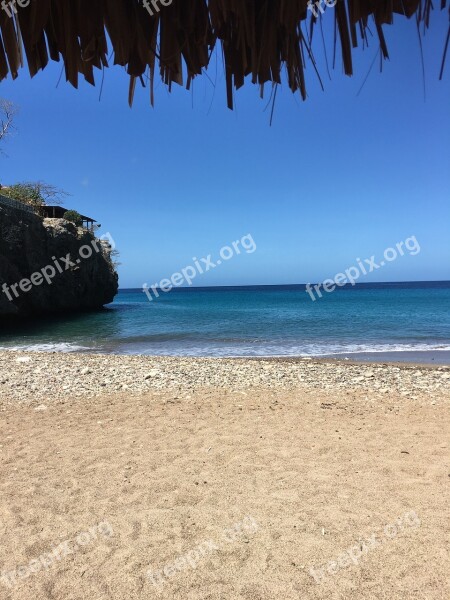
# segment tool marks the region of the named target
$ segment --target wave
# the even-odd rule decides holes
[[[71,343],[61,342],[59,343],[38,343],[20,344],[4,346],[0,346],[0,351],[14,351],[37,352],[47,353],[56,352],[66,353],[79,352],[93,352],[93,349],[86,346],[82,346]]]
[[[365,346],[361,346],[357,348],[321,348],[316,350],[294,349],[265,348],[255,349],[256,348],[234,349],[214,349],[209,351],[204,349],[192,352],[166,352],[167,355],[183,356],[190,355],[188,356],[237,357],[300,357],[304,358],[308,357],[315,358],[347,356],[347,355],[378,354],[421,352],[433,353],[450,351],[450,346],[439,347],[429,346],[412,346],[406,345],[401,347],[395,346],[377,347]]]
[[[326,356],[337,354],[349,354],[372,353],[410,352],[429,352],[450,351],[450,345],[442,344],[410,343],[401,344],[398,343],[394,344],[351,344],[341,347],[336,347],[332,349],[324,349],[316,354]]]
[[[254,340],[205,340],[201,343],[197,340],[190,343],[180,344],[181,338],[177,336],[168,343],[164,336],[154,336],[159,338],[157,342],[148,340],[130,339],[115,340],[105,345],[90,347],[67,342],[49,343],[29,343],[9,345],[0,345],[0,351],[14,351],[50,353],[54,352],[65,353],[90,353],[135,355],[210,357],[225,358],[230,357],[293,357],[307,358],[334,357],[353,355],[385,354],[396,353],[427,353],[450,352],[450,344],[422,343],[345,344],[321,342],[317,343],[272,343],[261,340],[259,344]]]
[[[258,343],[242,340],[238,343],[213,342],[209,341],[203,343],[193,342],[186,344],[173,343],[167,344],[123,343],[101,349],[101,352],[119,354],[172,356],[211,357],[225,358],[230,357],[330,357],[335,357],[351,355],[423,352],[427,353],[450,352],[450,345],[444,344],[407,343],[403,344],[331,344],[327,343],[295,344],[270,343],[264,342]]]

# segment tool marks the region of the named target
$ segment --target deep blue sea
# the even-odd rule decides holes
[[[150,302],[141,290],[122,290],[112,305],[100,312],[75,316],[38,320],[0,330],[0,348],[135,354],[201,356],[331,356],[361,359],[412,360],[450,362],[450,282],[439,283],[389,284],[370,284],[340,289],[313,302],[302,286],[177,289]]]

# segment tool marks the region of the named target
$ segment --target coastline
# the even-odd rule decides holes
[[[278,286],[269,289],[256,287],[206,290],[180,288],[150,304],[140,290],[121,290],[114,303],[100,311],[66,317],[43,318],[35,322],[2,329],[0,350],[35,351],[70,351],[84,353],[161,356],[236,358],[269,357],[309,357],[357,360],[361,362],[396,362],[450,364],[450,318],[447,308],[450,302],[450,282],[438,284],[413,284],[369,285],[339,292],[321,303],[311,302],[303,291]]]
[[[97,397],[101,395],[128,392],[135,394],[144,394],[157,390],[178,390],[185,391],[210,388],[221,389],[241,389],[262,388],[282,390],[314,389],[323,391],[341,389],[371,393],[377,400],[390,393],[412,398],[425,393],[432,399],[450,396],[450,366],[411,363],[375,362],[367,363],[363,362],[321,358],[317,359],[284,357],[278,358],[205,358],[129,355],[0,351],[0,404],[15,402],[34,404],[43,401],[53,402],[67,398]]]
[[[121,600],[155,597],[169,600],[232,598],[238,600],[358,598],[405,600],[425,596],[431,600],[447,600],[450,594],[448,543],[450,527],[446,519],[449,475],[448,456],[450,368],[412,365],[367,364],[320,360],[264,359],[192,359],[128,356],[0,352],[0,482],[1,503],[0,592],[6,600],[109,598]],[[192,567],[178,569],[180,557],[188,556],[210,540],[218,550],[198,557]],[[221,545],[222,535],[247,519],[258,525]],[[48,553],[62,547],[69,549],[48,563]],[[44,557],[46,566],[38,569],[35,561]]]

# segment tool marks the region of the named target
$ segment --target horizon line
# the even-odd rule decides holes
[[[319,285],[323,285],[323,282],[319,282],[315,283],[283,284],[234,284],[222,285],[200,286],[186,286],[174,287],[169,291],[184,290],[202,290],[225,289],[248,288],[284,288],[293,287],[306,288],[308,285],[312,287]],[[414,284],[418,285],[423,284],[450,284],[450,279],[448,280],[414,280],[396,281],[374,282],[358,282],[354,284],[347,283],[339,288],[336,289],[342,289],[369,286],[395,285]],[[143,290],[143,286],[137,287],[119,287],[119,291]],[[161,288],[155,288],[162,291]]]

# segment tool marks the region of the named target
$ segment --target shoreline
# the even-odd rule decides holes
[[[77,600],[80,596],[128,600],[158,594],[162,599],[179,600],[208,597],[321,600],[334,596],[354,600],[373,597],[375,587],[394,600],[416,598],[418,589],[431,600],[447,600],[450,593],[446,548],[450,528],[444,519],[448,486],[448,432],[450,424],[450,366],[281,358],[222,359],[0,351],[0,427],[5,433],[0,445],[0,472],[4,542],[0,549],[0,588],[8,600],[30,600],[49,597]],[[259,525],[255,535],[241,535],[190,570],[172,568],[207,540],[214,540],[247,518]],[[36,560],[68,543],[70,552],[58,556],[49,567],[35,570]],[[336,558],[359,549],[362,555],[335,570]],[[360,541],[375,537],[380,543],[363,552]],[[96,535],[100,523],[107,524],[110,536]]]
[[[441,367],[450,366],[450,350],[414,350],[408,351],[402,350],[387,352],[383,351],[377,352],[373,351],[323,355],[226,355],[220,356],[214,355],[164,354],[113,352],[101,350],[97,351],[86,348],[81,349],[75,348],[71,349],[69,344],[61,342],[60,344],[55,344],[53,349],[50,344],[46,349],[41,349],[30,347],[21,348],[16,346],[10,347],[0,346],[0,353],[48,354],[52,355],[56,354],[86,356],[136,357],[154,359],[189,359],[198,360],[202,359],[211,360],[248,360],[263,361],[267,360],[274,361],[291,361],[295,362],[310,361],[331,363],[338,362],[346,364],[356,364],[377,365],[381,364],[392,365],[405,365],[421,367]],[[64,350],[57,349],[57,346],[64,346],[70,349]],[[42,343],[41,347],[47,345]]]
[[[450,592],[448,546],[449,525],[446,519],[449,474],[450,368],[349,364],[345,362],[160,358],[0,353],[0,426],[4,434],[0,445],[1,517],[4,543],[0,546],[0,573],[7,573],[0,585],[6,600],[32,600],[36,598],[90,598],[124,600],[155,596],[170,600],[210,598],[313,600],[328,598],[409,600],[420,595],[435,600],[448,600]],[[247,519],[258,524],[258,531],[237,537],[187,570],[172,568],[207,540],[219,541],[222,533]],[[40,570],[31,567],[63,544],[70,548]],[[380,542],[366,551],[360,540],[373,540]],[[358,559],[340,563],[340,557],[347,552]],[[101,522],[112,535],[97,535]]]
[[[292,355],[218,356],[210,355],[206,356],[200,355],[168,354],[129,353],[83,350],[60,350],[52,349],[38,350],[30,348],[23,349],[15,347],[10,349],[5,347],[0,347],[0,354],[7,353],[22,355],[52,355],[97,357],[134,358],[153,360],[204,360],[221,362],[222,361],[238,361],[302,363],[309,362],[323,364],[338,364],[358,366],[391,366],[433,369],[442,367],[450,369],[450,351],[446,350],[440,351],[395,351],[388,353],[380,352],[378,357],[376,352],[318,356]],[[390,357],[394,355],[411,355],[429,355],[431,360],[410,359],[406,360],[395,360]],[[434,360],[431,356],[440,358],[440,354],[445,355],[445,360]]]
[[[412,363],[370,362],[329,359],[311,359],[286,357],[276,358],[257,357],[247,358],[204,358],[156,356],[14,351],[0,351],[0,404],[20,403],[29,404],[63,401],[68,398],[96,397],[121,393],[145,394],[154,391],[174,391],[187,394],[200,389],[235,390],[250,390],[254,388],[280,391],[313,389],[322,392],[345,390],[371,394],[377,401],[391,394],[410,399],[427,398],[434,400],[450,397],[450,366]]]

